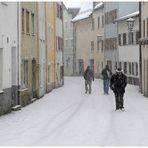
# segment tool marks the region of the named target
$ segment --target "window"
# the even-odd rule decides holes
[[[135,63],[136,67],[136,76],[138,76],[138,63]]]
[[[132,61],[132,75],[134,75],[134,63]]]
[[[34,34],[34,13],[32,13],[31,16],[32,28],[32,34]]]
[[[24,32],[24,9],[22,7],[22,32]]]
[[[123,33],[123,45],[126,45],[126,33]]]
[[[136,44],[140,43],[139,42],[139,35],[140,37],[139,31],[136,31]]]
[[[119,34],[118,37],[118,43],[121,47],[121,34]]]
[[[48,83],[50,83],[50,65],[48,65]]]
[[[73,39],[71,39],[71,49],[73,46]]]
[[[29,11],[26,11],[26,32],[29,33]]]
[[[143,20],[143,36],[145,39],[145,20]]]
[[[68,39],[67,40],[66,38],[65,43],[67,49],[69,47],[68,43]]]
[[[22,60],[21,71],[22,75],[21,76],[21,80],[22,88],[26,88],[28,85],[28,61],[26,60]]]
[[[95,51],[94,50],[94,41],[91,41],[91,52]]]
[[[100,17],[98,17],[98,30],[100,27]]]
[[[104,26],[104,15],[102,15],[102,29]]]
[[[3,51],[0,47],[0,66],[1,64],[0,73],[0,89],[1,91],[3,87],[2,86],[3,76],[2,78],[3,74]]]
[[[103,51],[103,49],[104,43],[102,39],[101,44],[101,51]]]
[[[124,73],[127,73],[127,62],[124,62]]]
[[[131,75],[131,63],[129,61],[129,75]]]
[[[119,67],[122,68],[122,62],[119,62]]]
[[[100,41],[97,40],[97,51],[99,51],[100,47]]]
[[[129,44],[133,44],[133,32],[129,32]]]
[[[95,27],[94,24],[94,19],[92,19],[92,29],[93,31]]]

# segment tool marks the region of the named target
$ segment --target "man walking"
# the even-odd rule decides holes
[[[84,73],[83,78],[84,76],[85,82],[85,93],[87,93],[89,91],[89,94],[91,94],[91,89],[92,79],[94,82],[94,75],[90,68],[90,66],[88,66]],[[88,88],[89,85],[89,89]]]
[[[126,75],[124,75],[121,68],[118,68],[116,71],[116,73],[112,75],[110,82],[110,87],[113,91],[115,95],[116,106],[116,110],[122,109],[120,110],[124,111],[124,104],[123,97],[125,92],[125,88],[127,84],[127,79]]]
[[[110,70],[108,65],[106,65],[106,66],[102,71],[103,80],[103,84],[104,94],[108,94],[109,88],[109,84],[112,73],[111,70]]]

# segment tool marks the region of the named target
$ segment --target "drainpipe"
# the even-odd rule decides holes
[[[19,73],[20,69],[20,61],[21,63],[20,56],[21,56],[20,53],[21,48],[20,44],[21,46],[20,41],[20,29],[19,25],[20,27],[19,22],[20,13],[20,9],[21,5],[20,7],[20,2],[17,2],[17,56],[18,54],[17,58],[18,64],[18,69],[17,74],[18,72],[17,78],[18,88],[18,92],[17,97],[18,97],[17,101],[17,105],[21,104],[20,103],[20,85],[19,80],[20,82],[19,76],[20,78],[20,71]]]
[[[141,43],[139,43],[139,87],[141,94],[142,92],[142,56],[141,47]],[[141,40],[141,2],[139,2],[139,37]]]

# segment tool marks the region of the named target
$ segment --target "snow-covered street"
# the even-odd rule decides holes
[[[148,98],[143,97],[138,91],[138,86],[127,85],[126,92],[124,97],[125,103],[125,112],[119,111],[115,111],[115,106],[114,95],[110,90],[110,95],[104,95],[102,87],[102,80],[95,79],[95,80],[92,86],[92,95],[85,94],[84,85],[84,81],[82,77],[65,77],[65,83],[63,87],[53,90],[51,93],[47,94],[42,98],[31,104],[23,108],[19,111],[14,112],[0,117],[0,146],[46,146],[55,146],[53,145],[62,146],[148,146]]]

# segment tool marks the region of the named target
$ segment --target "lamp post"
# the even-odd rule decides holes
[[[129,18],[128,20],[127,18],[128,31],[131,32],[133,31],[134,23],[135,19],[131,18]]]

